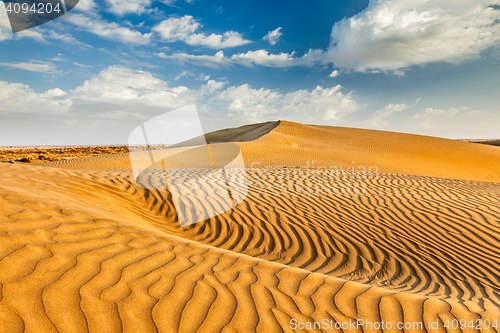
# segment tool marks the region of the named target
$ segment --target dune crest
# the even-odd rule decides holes
[[[268,166],[306,167],[311,168],[325,167],[329,169],[363,171],[435,177],[493,182],[500,182],[500,150],[496,147],[455,140],[392,132],[329,126],[304,125],[286,121],[277,121],[212,132],[205,135],[208,142],[236,142],[240,147],[247,167],[261,168]],[[129,154],[115,154],[45,163],[46,166],[76,169],[130,168]]]
[[[328,126],[304,125],[282,120],[277,127],[266,135],[253,142],[239,143],[248,164],[257,161],[263,166],[301,166],[318,167],[345,169],[353,167],[359,172],[363,167],[368,171],[369,166],[377,168],[378,172],[400,174],[495,182],[500,182],[500,152],[497,147],[482,145],[461,141],[409,134],[372,130]]]

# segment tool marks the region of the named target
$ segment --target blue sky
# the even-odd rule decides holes
[[[81,0],[75,9],[52,22],[16,34],[12,33],[2,4],[0,12],[0,145],[91,144],[126,143],[128,134],[141,123],[168,111],[196,103],[206,131],[257,122],[280,119],[305,123],[377,129],[453,138],[500,138],[500,120],[499,97],[500,85],[500,0],[494,0],[428,0],[415,3],[401,0],[343,1],[283,1]]]

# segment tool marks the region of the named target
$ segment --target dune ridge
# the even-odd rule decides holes
[[[240,147],[247,168],[262,168],[268,166],[300,167],[311,168],[326,167],[327,169],[369,171],[370,167],[376,172],[492,182],[500,182],[500,154],[497,147],[486,145],[480,145],[469,142],[400,133],[330,126],[304,125],[286,121],[279,121],[245,126],[238,128],[218,131],[206,134],[208,142],[234,142]],[[78,169],[131,168],[128,154],[119,154],[82,158],[77,161],[66,160],[41,164],[45,166]]]
[[[315,166],[336,167],[345,170],[354,165],[358,171],[361,166],[368,170],[370,166],[378,167],[378,172],[388,173],[495,182],[500,182],[500,153],[496,147],[440,138],[409,134],[382,131],[329,126],[305,125],[282,121],[278,127],[256,141],[239,143],[246,161],[250,163],[257,161],[263,166],[306,166],[309,160],[309,167]]]

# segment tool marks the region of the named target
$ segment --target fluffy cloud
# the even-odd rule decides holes
[[[314,119],[314,122],[341,121],[342,117],[359,109],[359,105],[353,98],[351,93],[347,94],[342,94],[340,85],[330,88],[322,88],[320,85],[311,91],[305,90],[300,90],[284,94],[276,90],[266,89],[262,88],[258,89],[253,89],[248,83],[237,87],[230,87],[220,93],[210,101],[223,101],[228,102],[227,109],[231,113],[240,115],[253,122],[263,121],[269,119],[285,119],[299,121],[309,121]]]
[[[162,58],[174,60],[184,63],[188,62],[198,66],[202,66],[215,68],[228,67],[238,64],[250,67],[254,65],[260,65],[268,67],[279,67],[281,68],[295,66],[312,66],[320,62],[323,56],[323,51],[311,49],[301,57],[294,57],[295,52],[290,53],[270,54],[265,50],[249,51],[245,53],[241,53],[235,54],[227,58],[221,50],[214,55],[192,55],[185,53],[175,53],[171,55],[167,55],[164,53],[157,53],[156,55]]]
[[[64,98],[67,94],[58,88],[50,90],[40,94],[35,93],[28,85],[23,84],[0,81],[0,115],[7,117],[17,114],[21,117],[27,117],[23,114],[29,113],[34,114],[36,113],[48,116],[53,115],[58,116],[67,113],[73,102],[69,99]]]
[[[209,35],[202,33],[195,33],[202,25],[194,20],[192,16],[187,15],[179,18],[170,18],[163,21],[153,28],[152,30],[160,34],[161,38],[167,42],[182,41],[193,46],[204,46],[215,49],[234,47],[251,43],[251,41],[244,39],[239,33],[232,31],[227,31],[222,35],[213,33]]]
[[[8,19],[7,13],[5,10],[4,2],[0,1],[0,42],[11,38],[12,36],[12,32],[9,20]]]
[[[215,49],[227,48],[239,46],[251,43],[251,41],[243,39],[241,35],[237,32],[232,31],[228,31],[221,35],[212,33],[208,36],[202,33],[200,34],[193,34],[184,40],[188,44],[194,46],[204,46]]]
[[[190,76],[194,76],[194,75],[191,71],[186,70],[182,71],[179,75],[178,74],[175,78],[176,81],[182,78],[183,77]]]
[[[254,64],[270,67],[280,67],[303,66],[312,66],[320,61],[323,56],[323,51],[315,49],[311,49],[301,57],[295,57],[295,52],[290,53],[270,54],[265,50],[249,51],[246,53],[239,53],[231,56],[232,61],[246,66],[250,66]]]
[[[308,117],[312,119],[339,120],[344,116],[357,110],[360,106],[354,99],[351,93],[345,94],[341,92],[341,86],[330,88],[318,87],[310,91],[306,90],[300,90],[288,93],[282,93],[277,90],[263,89],[255,89],[246,84],[224,88],[226,82],[218,82],[205,77],[208,81],[197,89],[189,89],[183,86],[169,86],[167,82],[157,78],[151,72],[136,70],[119,66],[113,66],[105,69],[70,92],[68,96],[73,100],[73,108],[82,109],[87,108],[86,113],[96,112],[102,114],[103,110],[118,111],[137,115],[138,110],[144,110],[146,106],[149,112],[156,112],[160,110],[169,110],[196,103],[204,110],[213,110],[232,114],[233,118],[241,122],[264,121],[270,117],[294,119],[298,121]]]
[[[329,74],[329,77],[333,78],[338,76],[339,75],[339,71],[337,70],[333,70],[331,74]]]
[[[214,55],[192,55],[185,53],[175,53],[172,55],[167,55],[164,53],[154,53],[159,57],[166,59],[169,59],[184,63],[188,62],[198,66],[210,67],[212,68],[219,69],[222,67],[229,67],[233,65],[233,63],[230,58],[225,57],[223,51],[219,51]]]
[[[328,89],[319,86],[314,89],[283,92],[273,89],[255,88],[247,84],[226,87],[226,82],[211,80],[191,89],[181,85],[172,85],[149,72],[112,65],[90,78],[74,89],[66,92],[57,88],[37,93],[27,85],[0,81],[0,114],[4,120],[0,125],[0,136],[5,144],[31,144],[44,142],[48,144],[109,143],[125,142],[129,132],[139,124],[157,115],[191,104],[196,104],[200,112],[205,130],[213,130],[256,122],[281,119],[306,123],[316,123],[349,126],[356,123],[362,127],[372,127],[405,132],[457,138],[474,137],[481,138],[498,137],[498,125],[500,121],[500,113],[472,110],[466,107],[443,109],[427,107],[418,112],[412,111],[421,103],[420,98],[413,104],[390,104],[366,117],[366,108],[358,102],[353,94],[343,92],[340,85]],[[22,140],[38,140],[42,138],[52,138],[50,142],[46,141],[27,142]],[[15,130],[22,127],[30,136]]]
[[[151,4],[153,0],[105,0],[109,6],[109,11],[115,14],[119,15],[123,15],[128,13],[132,13],[140,15],[145,12],[151,12],[147,9]]]
[[[495,139],[499,138],[498,125],[500,122],[500,112],[495,112],[480,110],[474,110],[466,106],[462,107],[445,109],[427,108],[419,112],[412,115],[401,127],[409,132],[423,134],[453,138]]]
[[[95,35],[115,41],[124,43],[143,44],[148,44],[150,41],[151,33],[147,34],[143,34],[138,31],[132,30],[121,26],[114,22],[110,23],[103,20],[98,15],[88,16],[71,12],[65,16],[65,21],[75,25]]]
[[[262,39],[268,41],[270,45],[275,45],[279,39],[281,37],[282,33],[281,31],[282,27],[278,27],[278,28],[272,31],[269,31]]]
[[[53,64],[49,62],[36,61],[32,61],[28,63],[27,62],[9,63],[0,63],[0,66],[15,68],[29,71],[38,72],[51,72],[55,70],[55,68]]]
[[[121,16],[129,13],[134,14],[140,15],[144,13],[150,13],[153,11],[150,7],[154,0],[105,0],[109,7],[108,11]],[[85,2],[85,11],[94,9],[95,5],[92,0],[80,0],[78,6],[81,6],[81,2]],[[158,1],[166,5],[171,5],[177,1],[175,0],[160,0]],[[195,0],[184,0],[188,3],[193,3]]]
[[[206,75],[203,73],[202,73],[195,79],[198,80],[202,81],[206,81],[210,80],[210,75]]]
[[[180,40],[185,40],[198,29],[201,25],[197,22],[196,22],[192,16],[187,15],[179,18],[171,18],[163,21],[153,28],[153,32],[154,31],[158,32],[163,39],[168,42],[172,42]]]
[[[498,44],[500,40],[500,10],[492,4],[499,4],[498,0],[467,0],[461,1],[443,0],[406,1],[402,0],[370,0],[368,8],[353,17],[341,20],[333,26],[330,46],[325,56],[325,60],[334,63],[335,66],[362,72],[373,71],[391,71],[410,66],[442,61],[454,63],[478,57],[481,51]]]
[[[379,129],[425,135],[456,139],[494,139],[499,138],[498,125],[500,122],[500,112],[477,110],[472,109],[466,106],[460,107],[453,107],[444,109],[428,107],[421,108],[417,106],[422,102],[420,97],[412,104],[389,104],[382,109],[372,113],[364,119],[359,119],[355,124],[356,127]]]
[[[166,82],[155,77],[151,73],[146,71],[134,70],[126,67],[116,66],[112,66],[105,69],[70,92],[70,97],[75,100],[75,105],[84,109],[89,105],[94,104],[100,105],[99,112],[103,112],[103,109],[118,111],[129,112],[135,114],[146,106],[156,108],[176,108],[195,102],[194,94],[185,86],[169,87]],[[93,108],[89,108],[88,112],[92,113]]]
[[[112,66],[103,70],[74,89],[67,92],[57,88],[38,94],[26,85],[15,83],[0,82],[0,109],[3,119],[11,119],[6,123],[23,122],[22,126],[33,134],[30,138],[36,138],[42,131],[37,125],[36,119],[41,119],[62,134],[58,139],[60,144],[90,142],[100,143],[107,142],[116,143],[128,136],[129,131],[141,123],[159,114],[191,104],[196,104],[204,121],[205,130],[212,130],[254,122],[281,119],[330,123],[338,123],[343,121],[343,117],[357,110],[359,106],[351,93],[345,94],[341,92],[341,87],[326,88],[318,87],[312,90],[301,90],[285,93],[270,89],[256,89],[247,84],[236,86],[226,87],[226,82],[210,80],[193,90],[181,85],[172,86],[148,72],[120,66]],[[18,134],[11,131],[7,140],[15,140]],[[62,130],[71,127],[71,135]],[[31,114],[30,119],[22,115],[27,112]]]
[[[412,2],[400,0],[370,0],[369,6],[363,11],[353,17],[341,20],[332,27],[330,47],[326,51],[318,50],[311,50],[302,57],[296,57],[294,52],[289,53],[271,54],[265,50],[250,51],[225,57],[220,52],[215,55],[189,55],[184,53],[167,57],[198,65],[218,68],[240,63],[246,66],[259,65],[273,67],[309,66],[333,63],[335,67],[362,72],[387,72],[400,76],[404,76],[404,68],[411,66],[443,61],[455,63],[479,57],[481,52],[500,43],[500,0],[464,0],[459,3],[451,0],[427,0]],[[201,26],[191,16],[166,20],[155,28],[167,41],[182,40],[191,45],[204,45],[216,48],[224,48],[223,36],[216,35],[212,37],[194,33]],[[274,46],[281,34],[281,27],[265,35],[264,39]],[[241,36],[237,35],[235,45]]]
[[[409,106],[405,104],[389,104],[383,109],[377,111],[372,114],[368,121],[370,124],[376,127],[384,126],[388,124],[388,123],[386,118],[391,115],[395,113],[397,113],[407,109]]]
[[[72,10],[84,12],[91,13],[95,12],[99,7],[97,5],[93,0],[79,0],[78,5]]]

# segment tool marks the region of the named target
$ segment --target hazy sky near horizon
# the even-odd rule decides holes
[[[278,119],[305,123],[376,129],[453,138],[500,138],[500,0],[408,0],[229,1],[177,0],[81,0],[74,10],[51,22],[16,34],[12,33],[4,6],[0,3],[0,146],[13,145],[115,144],[126,143],[129,133],[143,122],[174,109],[196,104],[206,131]]]

